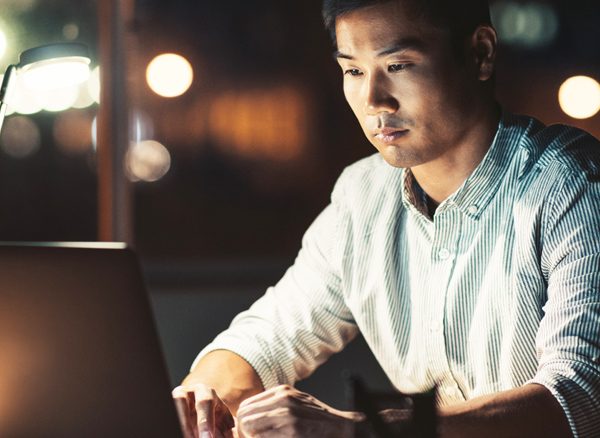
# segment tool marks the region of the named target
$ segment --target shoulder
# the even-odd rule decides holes
[[[368,235],[379,226],[398,219],[403,208],[402,197],[402,182],[404,173],[403,169],[391,166],[377,153],[348,166],[339,177],[332,194],[332,203],[340,215],[340,220],[358,236]]]
[[[403,173],[402,169],[392,167],[383,159],[379,153],[376,153],[358,161],[345,168],[339,177],[334,188],[333,195],[334,198],[344,198],[346,201],[351,200],[355,200],[376,195],[382,196],[388,194],[388,192],[395,192],[401,181]]]
[[[538,211],[542,236],[548,236],[556,231],[557,223],[568,221],[570,229],[576,225],[581,228],[585,224],[591,224],[589,217],[591,212],[600,208],[600,141],[590,134],[575,127],[558,124],[547,126],[532,118],[521,118],[528,121],[519,144],[531,154],[528,165],[529,171],[527,177],[522,180],[524,188],[518,204],[520,211]],[[525,210],[523,206],[531,207]]]
[[[553,174],[558,177],[571,179],[575,174],[584,179],[600,174],[600,141],[585,131],[575,127],[561,124],[547,126],[535,119],[521,116],[522,120],[527,120],[528,122],[522,138],[522,145],[532,153],[532,159],[535,169],[542,174]]]
[[[378,174],[382,170],[386,170],[391,167],[382,157],[380,153],[375,153],[357,161],[346,167],[340,175],[340,180],[345,180],[350,177],[358,177],[356,176],[367,177]]]

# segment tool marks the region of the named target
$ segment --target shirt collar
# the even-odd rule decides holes
[[[413,212],[429,218],[426,194],[421,188],[415,179],[410,169],[403,169],[402,186],[402,199],[404,206]]]

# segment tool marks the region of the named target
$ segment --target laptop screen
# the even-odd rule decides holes
[[[0,249],[0,437],[94,437],[123,436],[166,437],[181,436],[149,301],[134,253],[122,245],[96,244],[3,244]]]

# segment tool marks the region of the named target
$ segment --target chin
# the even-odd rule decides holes
[[[412,154],[401,151],[397,146],[388,146],[380,152],[385,161],[390,165],[397,168],[409,168],[421,164],[420,160]]]
[[[405,160],[399,159],[396,157],[390,157],[389,155],[383,154],[382,155],[383,157],[386,162],[393,167],[400,168],[407,168],[412,166]]]

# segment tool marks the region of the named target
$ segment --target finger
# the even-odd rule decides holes
[[[249,437],[257,435],[261,436],[268,432],[284,428],[289,424],[296,421],[288,408],[280,408],[264,413],[250,415],[241,419],[238,426],[238,433],[242,436],[249,436]]]
[[[194,421],[192,421],[188,404],[187,393],[181,385],[172,390],[172,396],[174,400],[179,422],[184,438],[196,438],[195,431]]]
[[[248,416],[267,413],[277,409],[284,408],[303,416],[321,415],[328,416],[335,416],[335,412],[331,412],[316,404],[299,400],[292,399],[290,400],[284,400],[276,402],[270,402],[266,401],[255,404],[248,407],[242,412],[238,411],[238,418],[242,419]]]
[[[197,384],[186,387],[189,405],[189,409],[194,413],[193,419],[195,432],[201,438],[207,437],[214,438],[221,438],[230,431],[235,424],[234,420],[228,408],[213,389],[203,384]]]
[[[238,409],[237,415],[240,417],[267,412],[280,407],[299,408],[318,411],[320,412],[325,411],[324,407],[315,399],[311,396],[305,393],[295,390],[284,390],[274,393],[268,398],[251,402],[250,400]]]
[[[207,393],[202,389],[191,393],[193,397],[193,404],[196,415],[195,421],[198,434],[201,438],[209,437],[213,438],[215,434],[214,410],[215,404],[211,393]]]
[[[250,397],[241,402],[238,411],[243,410],[247,406],[261,401],[270,399],[288,393],[295,391],[299,392],[289,385],[279,385],[279,386],[268,389],[260,393]]]
[[[270,399],[258,401],[251,404],[246,405],[242,408],[239,408],[237,414],[238,419],[242,419],[249,416],[265,413],[281,407],[288,407],[294,404],[292,401],[280,398],[270,398]]]
[[[195,404],[195,397],[193,392],[188,389],[187,392],[187,398],[190,421],[192,425],[194,432],[194,437],[199,437],[197,422],[197,415],[198,415]]]
[[[188,402],[189,420],[194,431],[194,437],[207,438],[214,438],[214,429],[212,420],[214,416],[212,404],[213,391],[210,388],[200,383],[185,387]]]
[[[200,383],[196,383],[196,384],[189,386],[188,389],[189,391],[193,391],[196,398],[199,399],[210,399],[212,398],[214,394],[214,390],[211,388],[205,385]]]

